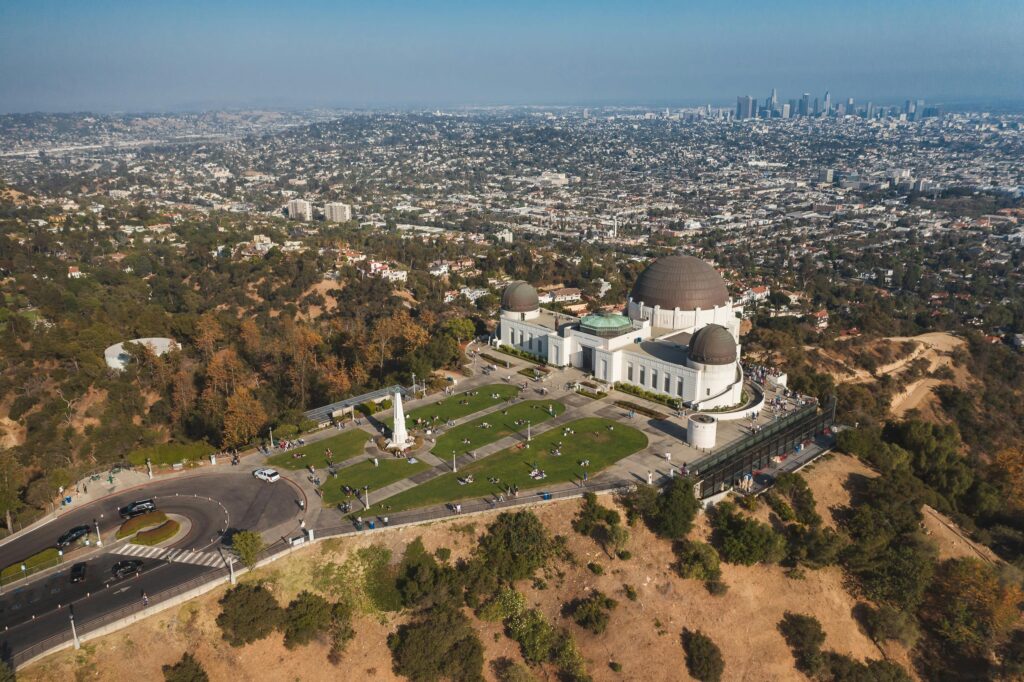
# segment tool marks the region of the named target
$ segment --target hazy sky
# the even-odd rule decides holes
[[[805,92],[873,99],[1003,97],[1024,99],[1024,0],[674,0],[505,0],[500,2],[451,0],[161,0],[0,0],[0,111],[139,111],[252,106],[437,106],[488,104],[640,104],[734,103],[737,93],[765,97],[774,85],[785,100]]]

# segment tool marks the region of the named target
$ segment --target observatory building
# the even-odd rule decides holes
[[[502,294],[497,344],[516,348],[557,367],[572,366],[592,374],[596,379],[610,383],[620,382],[677,399],[697,411],[733,406],[742,401],[743,376],[738,341],[740,320],[723,278],[710,264],[691,256],[677,255],[656,259],[640,275],[625,305],[625,313],[598,313],[579,318],[540,308],[536,288],[525,282],[513,282]]]

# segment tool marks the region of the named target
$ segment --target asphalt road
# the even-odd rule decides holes
[[[82,546],[66,551],[60,571],[4,587],[0,599],[0,657],[7,657],[69,627],[69,607],[79,623],[141,600],[143,593],[153,594],[188,581],[210,571],[221,570],[224,564],[215,562],[226,535],[237,530],[266,530],[299,518],[298,493],[285,479],[271,485],[254,479],[247,468],[226,473],[204,474],[161,481],[113,495],[80,508],[0,547],[0,566],[8,566],[56,544],[56,539],[70,527],[99,523],[104,547]],[[183,560],[168,560],[167,553],[158,550],[130,556],[139,549],[113,539],[121,521],[117,509],[131,501],[153,497],[159,510],[188,519],[190,531],[171,547],[196,551]],[[135,559],[143,561],[139,575],[117,580],[111,573],[114,562]],[[81,560],[87,564],[85,581],[73,584],[69,580],[70,567]]]

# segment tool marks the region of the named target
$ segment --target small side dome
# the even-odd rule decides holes
[[[721,325],[715,324],[708,324],[697,331],[691,339],[689,346],[689,359],[695,362],[707,365],[724,365],[734,363],[737,358],[737,345],[731,333]]]
[[[523,281],[517,281],[508,285],[503,292],[501,300],[501,309],[510,312],[530,312],[539,309],[539,300],[537,292],[535,288],[529,284]]]

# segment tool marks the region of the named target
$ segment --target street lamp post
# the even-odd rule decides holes
[[[73,612],[69,612],[69,619],[72,633],[73,637],[74,647],[77,651],[81,648],[80,641],[77,635],[77,630],[76,630]]]
[[[96,532],[96,547],[102,547],[102,541],[100,533],[100,528],[98,523],[98,519],[94,518],[94,524]]]
[[[370,505],[369,503],[368,490],[368,486],[364,486],[364,509],[368,510]]]
[[[453,473],[457,473],[456,455],[454,451],[453,450],[452,457],[452,469]]]
[[[531,422],[527,420],[527,442],[529,442],[532,440],[531,429]]]

